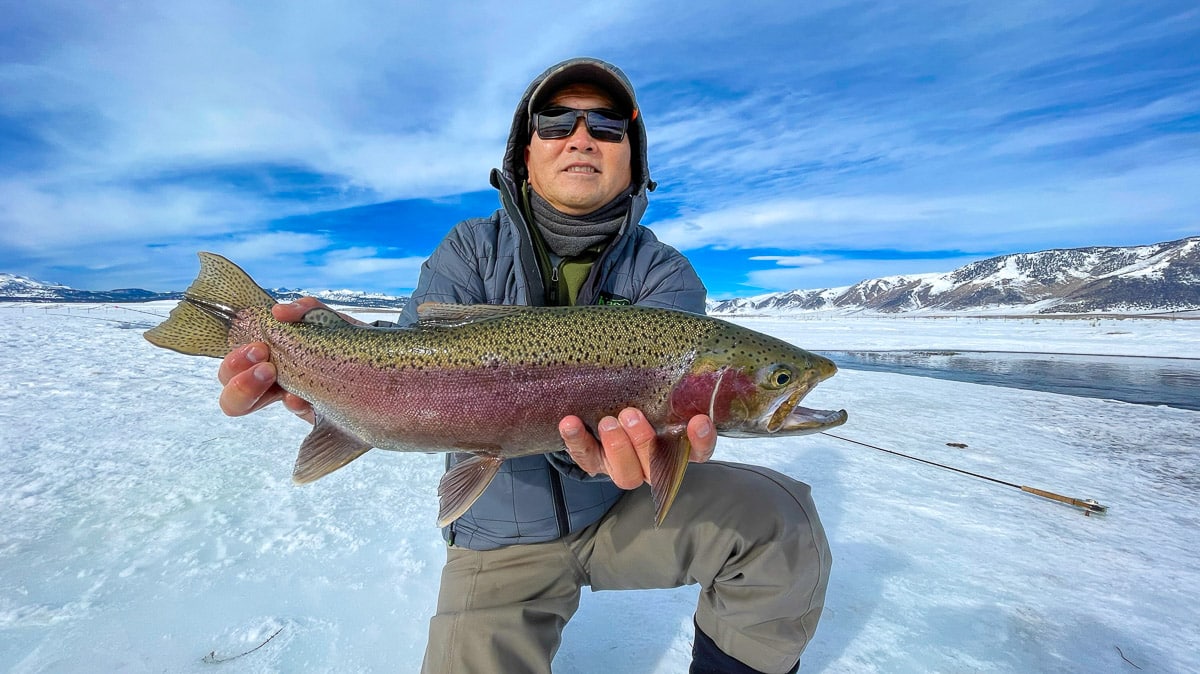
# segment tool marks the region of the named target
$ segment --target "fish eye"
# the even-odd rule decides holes
[[[781,388],[787,386],[792,380],[792,374],[789,368],[781,366],[772,371],[768,376],[768,382],[772,387]]]

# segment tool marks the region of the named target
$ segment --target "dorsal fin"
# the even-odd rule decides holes
[[[341,327],[352,325],[341,316],[335,312],[329,309],[321,307],[317,307],[306,312],[301,319],[302,323],[328,328]]]
[[[530,311],[531,307],[515,305],[500,305],[478,304],[473,305],[427,302],[419,305],[417,309],[419,325],[433,327],[452,327],[512,314],[512,313]]]

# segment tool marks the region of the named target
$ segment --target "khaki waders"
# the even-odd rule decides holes
[[[807,485],[766,468],[714,461],[690,466],[681,489],[661,529],[653,528],[653,505],[647,485],[628,493],[598,522],[561,540],[482,551],[450,547],[422,671],[427,674],[488,674],[547,673],[560,642],[561,632],[578,607],[582,585],[601,590],[668,588],[697,584],[701,589],[694,620],[721,650],[753,668],[768,673],[789,672],[811,638],[821,614],[831,562],[830,551]]]

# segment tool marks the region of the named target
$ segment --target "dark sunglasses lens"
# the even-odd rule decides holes
[[[574,130],[580,111],[568,108],[551,108],[536,114],[536,123],[537,133],[540,138],[548,140],[562,138],[570,135]],[[607,111],[591,110],[584,114],[586,125],[589,133],[598,140],[609,142],[619,142],[623,139],[628,121],[618,115]]]
[[[590,134],[598,140],[610,142],[620,142],[624,136],[627,123],[625,119],[606,112],[596,111],[588,111],[586,118],[587,126]]]
[[[554,139],[566,137],[573,131],[577,118],[575,110],[564,108],[552,108],[537,114],[537,131],[540,138],[547,139]]]

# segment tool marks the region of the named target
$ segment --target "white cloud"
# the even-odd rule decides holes
[[[753,261],[774,261],[778,265],[782,267],[807,267],[817,265],[824,264],[826,260],[815,256],[802,255],[798,256],[751,256],[749,259]]]
[[[220,242],[212,246],[216,252],[236,262],[278,261],[283,262],[294,256],[298,257],[322,250],[331,244],[330,238],[324,235],[283,231],[273,231],[241,235],[231,240]]]
[[[858,241],[865,232],[893,230],[898,223],[924,223],[944,218],[946,213],[961,212],[966,205],[950,199],[927,199],[899,197],[837,197],[806,199],[781,199],[745,204],[654,223],[654,228],[662,239],[681,249],[693,249],[707,246],[737,248],[777,248],[806,249],[832,247],[875,247],[885,243],[877,240]],[[907,238],[904,233],[897,232],[896,236]]]
[[[1036,182],[1018,182],[972,192],[940,191],[936,183],[906,194],[879,193],[855,196],[767,199],[703,210],[652,223],[660,238],[683,251],[705,247],[810,251],[837,249],[859,250],[885,248],[908,251],[952,250],[1021,252],[1071,245],[1132,245],[1194,233],[1200,225],[1200,194],[1192,186],[1200,183],[1200,157],[1181,152],[1176,160],[1167,159],[1165,149],[1156,165],[1121,166],[1118,154],[1112,171],[1081,176],[1059,175]]]
[[[1190,92],[1182,96],[1172,96],[1150,101],[1144,105],[1075,113],[1068,117],[1053,117],[1044,121],[1037,121],[1010,132],[993,145],[991,151],[997,154],[1042,152],[1049,149],[1073,143],[1102,142],[1112,143],[1125,134],[1137,133],[1149,126],[1167,124],[1174,120],[1187,117],[1200,107],[1200,92]]]
[[[213,235],[229,232],[247,220],[253,220],[266,213],[260,201],[222,192],[174,187],[164,187],[147,191],[117,185],[58,182],[51,184],[11,179],[0,183],[0,244],[32,254],[45,254],[66,248],[83,247],[124,242],[152,242],[184,236]]]
[[[389,251],[371,247],[356,247],[331,251],[323,257],[318,272],[324,277],[330,279],[342,279],[344,283],[354,281],[361,282],[370,279],[373,284],[396,288],[410,289],[416,286],[424,256],[390,257]]]
[[[547,15],[540,7],[494,1],[439,7],[374,0],[346,5],[210,2],[199,5],[92,4],[48,1],[11,7],[0,72],[0,126],[0,144],[16,137],[21,151],[0,156],[0,247],[53,268],[127,269],[110,280],[167,279],[174,271],[145,260],[147,244],[168,256],[213,240],[235,241],[250,261],[269,257],[271,245],[311,258],[341,245],[337,231],[312,238],[258,238],[265,223],[296,215],[403,198],[437,198],[486,188],[488,170],[499,163],[515,100],[533,75],[558,59],[589,52],[625,67],[637,86],[650,130],[651,170],[664,187],[653,197],[677,215],[653,226],[679,247],[769,248],[783,251],[773,274],[814,270],[802,257],[821,249],[1024,250],[1063,245],[1142,243],[1194,230],[1200,162],[1186,124],[1200,105],[1195,63],[1179,55],[1195,15],[1186,3],[1138,13],[1103,2],[967,4],[946,1],[901,7],[849,1],[782,3],[759,15],[717,2],[684,11],[651,3],[574,4]],[[282,199],[268,187],[219,184],[223,167],[289,167],[324,181],[314,198]],[[327,265],[328,273],[371,274],[366,252]],[[402,256],[374,270],[412,279],[410,260]],[[1074,154],[1059,150],[1064,143],[1089,146]],[[201,174],[204,182],[164,179]]]

